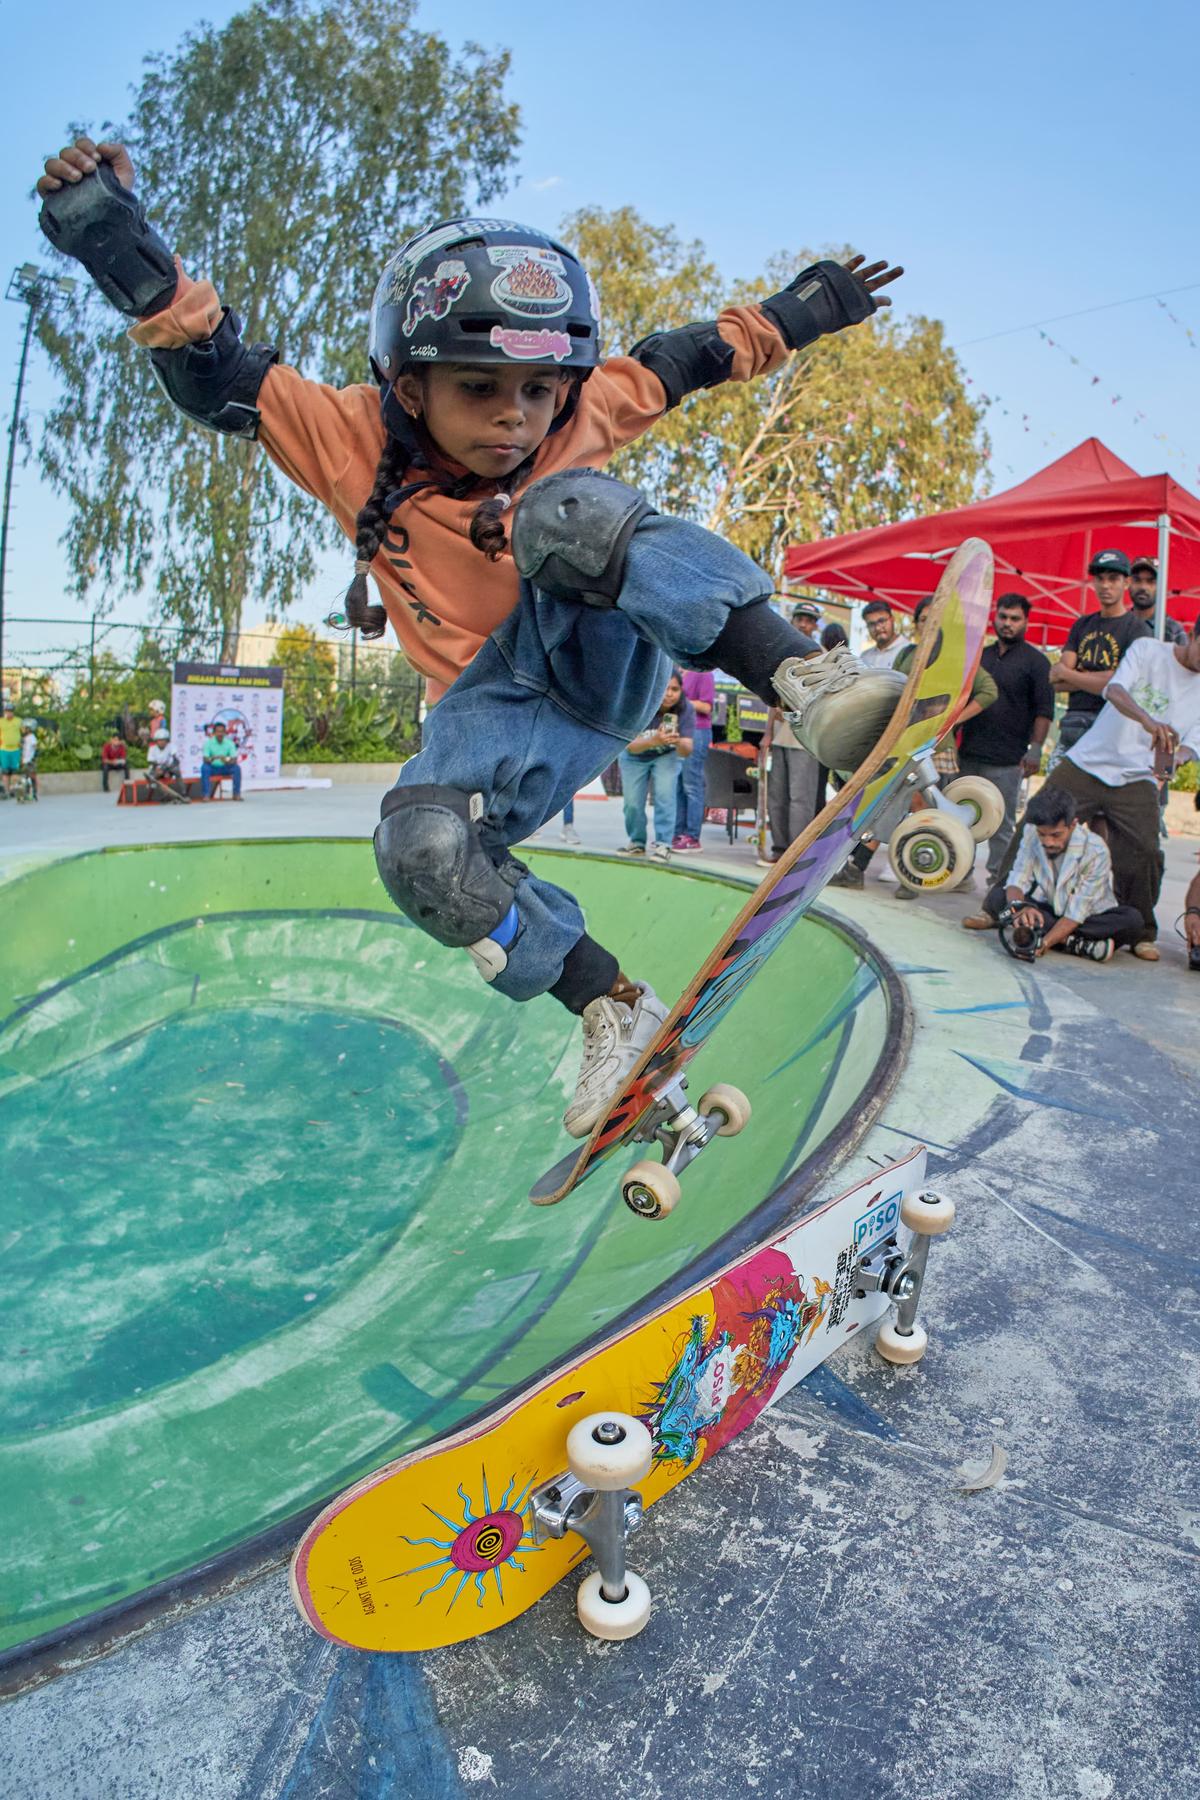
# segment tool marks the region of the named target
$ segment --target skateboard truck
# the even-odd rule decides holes
[[[853,1277],[856,1296],[881,1291],[896,1307],[894,1319],[885,1320],[876,1336],[876,1350],[885,1360],[901,1366],[919,1362],[928,1344],[927,1332],[915,1319],[925,1276],[931,1238],[948,1230],[955,1216],[954,1201],[928,1188],[906,1196],[901,1208],[901,1221],[913,1234],[907,1249],[901,1249],[893,1237],[867,1253],[856,1264]]]
[[[635,1139],[646,1143],[657,1141],[663,1149],[663,1163],[646,1160],[633,1165],[622,1179],[621,1192],[625,1204],[639,1217],[657,1220],[668,1215],[680,1198],[679,1175],[716,1135],[731,1136],[741,1132],[751,1115],[750,1101],[739,1089],[720,1083],[705,1091],[696,1108],[686,1099],[687,1077],[680,1073],[664,1087],[634,1133]]]
[[[653,1461],[653,1438],[641,1420],[615,1412],[589,1415],[575,1424],[567,1438],[568,1471],[533,1492],[530,1503],[535,1543],[573,1531],[588,1545],[597,1569],[583,1580],[576,1599],[580,1621],[594,1636],[620,1640],[635,1635],[645,1626],[652,1605],[646,1581],[625,1565],[626,1538],[640,1526],[644,1510],[641,1498],[628,1483],[645,1478]]]

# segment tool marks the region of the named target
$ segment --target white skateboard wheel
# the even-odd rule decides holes
[[[915,1323],[909,1335],[900,1333],[890,1319],[882,1324],[877,1335],[875,1347],[882,1358],[890,1363],[901,1366],[914,1364],[923,1357],[928,1343],[927,1333],[919,1323]]]
[[[966,825],[950,814],[937,809],[924,809],[911,815],[895,828],[889,841],[889,856],[898,882],[916,892],[943,891],[956,886],[974,867],[975,841]]]
[[[715,1084],[701,1096],[696,1110],[703,1116],[714,1112],[723,1116],[724,1122],[717,1127],[717,1136],[734,1136],[741,1132],[750,1119],[752,1111],[751,1103],[742,1091],[728,1084]]]
[[[975,842],[980,843],[988,840],[999,830],[1004,818],[1004,799],[997,787],[985,778],[977,776],[959,776],[949,783],[945,790],[945,797],[954,804],[965,808],[972,816],[968,827]]]
[[[931,1189],[905,1195],[901,1208],[901,1222],[916,1234],[926,1236],[939,1235],[949,1230],[955,1219],[956,1211],[953,1199],[938,1194]]]
[[[626,1206],[641,1218],[655,1220],[665,1218],[675,1207],[681,1196],[680,1184],[674,1173],[661,1163],[647,1160],[637,1163],[631,1167],[621,1181],[621,1194]]]
[[[594,1637],[609,1640],[628,1639],[640,1633],[648,1621],[653,1606],[647,1583],[633,1571],[626,1571],[626,1595],[621,1601],[611,1602],[602,1593],[600,1572],[594,1571],[583,1580],[577,1594],[577,1613],[583,1627]]]
[[[640,1420],[618,1412],[597,1412],[577,1421],[568,1434],[566,1447],[568,1467],[577,1480],[593,1491],[604,1492],[624,1489],[643,1479],[652,1467],[654,1445],[650,1431]]]

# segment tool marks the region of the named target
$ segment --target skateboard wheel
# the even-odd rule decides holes
[[[908,1335],[899,1332],[890,1318],[882,1324],[877,1335],[875,1348],[882,1358],[895,1365],[910,1365],[920,1361],[926,1350],[928,1341],[927,1334],[919,1323],[915,1323]]]
[[[985,778],[976,776],[959,776],[949,783],[945,790],[945,797],[954,804],[967,809],[973,816],[968,826],[975,843],[988,841],[999,829],[1004,819],[1004,799],[995,785]]]
[[[702,1095],[696,1110],[703,1116],[714,1112],[723,1116],[724,1122],[717,1127],[717,1136],[733,1136],[741,1132],[750,1119],[752,1111],[751,1104],[747,1096],[735,1087],[725,1084],[715,1084]]]
[[[975,841],[967,827],[950,814],[930,808],[911,815],[895,828],[889,842],[889,853],[894,871],[902,885],[918,892],[947,890],[958,884],[974,867]]]
[[[652,1603],[647,1583],[633,1571],[626,1571],[626,1593],[623,1600],[611,1603],[602,1593],[600,1572],[594,1571],[582,1581],[577,1594],[577,1611],[581,1624],[592,1635],[600,1639],[617,1640],[630,1638],[641,1632],[650,1617]]]
[[[939,1235],[949,1230],[955,1219],[956,1211],[953,1199],[939,1194],[932,1190],[924,1190],[920,1192],[906,1195],[901,1206],[901,1222],[916,1234],[924,1236]]]
[[[674,1173],[663,1164],[653,1161],[642,1161],[632,1166],[622,1179],[621,1193],[626,1206],[641,1218],[658,1220],[665,1217],[673,1210],[681,1195],[680,1183]]]
[[[649,1473],[653,1459],[653,1439],[646,1425],[632,1416],[616,1412],[597,1412],[578,1420],[568,1434],[566,1447],[568,1466],[572,1475],[587,1488],[597,1492],[619,1491],[643,1479]]]

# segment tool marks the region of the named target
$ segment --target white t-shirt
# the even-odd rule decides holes
[[[26,766],[35,761],[38,741],[35,732],[29,731],[24,734],[21,745],[21,758],[22,766]]]
[[[866,669],[889,669],[893,667],[896,658],[911,640],[899,634],[885,647],[880,647],[873,644],[859,653],[858,659]]]
[[[147,752],[147,763],[156,765],[165,759],[171,758],[174,754],[169,743],[161,745],[153,742]]]
[[[1112,677],[1149,715],[1174,727],[1183,746],[1200,756],[1200,673],[1191,673],[1179,661],[1172,646],[1148,636],[1134,640],[1122,657]],[[1141,780],[1155,780],[1153,746],[1148,731],[1107,702],[1094,723],[1068,752],[1069,761],[1095,778],[1113,787]]]

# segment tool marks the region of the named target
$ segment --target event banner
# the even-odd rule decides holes
[[[199,775],[203,745],[218,719],[236,744],[244,786],[268,785],[280,777],[283,696],[283,669],[271,667],[243,667],[185,662],[174,665],[170,725],[172,742],[185,776]]]

